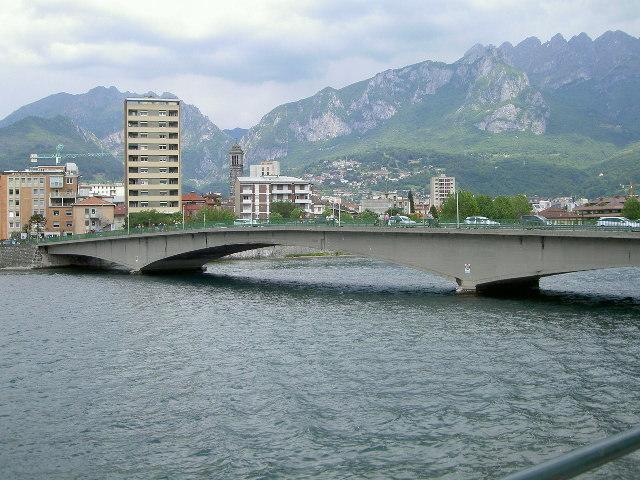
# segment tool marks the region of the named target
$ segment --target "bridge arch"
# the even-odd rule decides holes
[[[640,234],[625,232],[599,232],[468,230],[418,228],[414,229],[402,229],[379,227],[333,227],[284,226],[260,228],[224,228],[196,231],[161,232],[150,234],[63,241],[45,247],[49,258],[73,265],[81,259],[91,258],[104,265],[111,263],[122,265],[134,272],[157,272],[201,269],[206,262],[234,253],[274,245],[297,246],[330,251],[343,251],[357,256],[378,259],[432,273],[456,281],[460,290],[482,290],[531,287],[537,285],[538,278],[562,273],[625,266],[640,266]]]

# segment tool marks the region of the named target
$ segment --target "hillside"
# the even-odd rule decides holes
[[[48,96],[18,109],[0,121],[0,128],[8,126],[29,116],[48,118],[63,116],[69,119],[80,128],[93,133],[101,144],[114,153],[117,158],[123,158],[123,140],[122,136],[123,122],[123,102],[125,98],[147,96],[169,98],[176,98],[173,94],[166,92],[160,95],[153,92],[141,94],[133,92],[122,92],[113,86],[108,88],[104,87],[96,87],[83,94],[60,93]],[[205,183],[225,176],[226,166],[224,159],[232,139],[225,134],[193,105],[182,103],[183,179],[193,184]],[[15,162],[20,160],[14,157]]]
[[[0,129],[0,169],[22,169],[31,166],[29,159],[30,153],[49,154],[54,152],[58,144],[63,144],[65,153],[93,153],[102,151],[102,146],[98,140],[93,134],[82,129],[65,117],[58,116],[53,118],[25,117],[10,125]],[[103,157],[80,157],[70,160],[78,165],[83,179],[90,179],[97,176],[113,180],[122,178],[122,163],[112,155]]]
[[[396,187],[415,186],[423,190],[431,172],[443,169],[457,176],[461,186],[488,193],[518,193],[595,195],[618,192],[623,184],[640,183],[640,153],[636,147],[640,142],[640,39],[618,31],[606,33],[593,40],[584,33],[566,40],[559,34],[544,43],[532,36],[514,46],[509,43],[496,46],[475,45],[461,58],[451,64],[427,61],[384,72],[340,89],[327,87],[310,97],[275,107],[248,131],[240,128],[222,131],[193,105],[183,103],[183,178],[189,189],[225,188],[227,173],[226,151],[240,137],[249,163],[278,158],[290,173],[319,172],[334,160],[355,159],[365,174],[384,166],[413,165]],[[2,130],[29,116],[51,118],[62,115],[120,158],[122,147],[122,99],[142,94],[120,91],[114,87],[97,87],[83,94],[57,93],[25,106],[0,121]],[[22,148],[9,148],[3,157],[6,165],[23,162],[22,150],[37,151],[37,134],[15,140]]]

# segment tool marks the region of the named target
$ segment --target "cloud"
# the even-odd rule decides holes
[[[3,46],[0,56],[6,88],[0,97],[4,109],[15,108],[46,88],[67,90],[111,83],[128,90],[173,90],[177,95],[188,97],[223,126],[250,125],[278,103],[310,95],[327,85],[338,87],[373,75],[378,71],[428,59],[455,61],[474,43],[515,43],[534,34],[544,41],[559,31],[568,37],[584,31],[594,37],[609,29],[622,29],[635,36],[640,29],[640,12],[635,1],[574,0],[560,1],[489,0],[267,0],[206,1],[198,0],[135,2],[124,0],[12,0],[0,9],[0,40]],[[224,100],[234,96],[234,103]]]

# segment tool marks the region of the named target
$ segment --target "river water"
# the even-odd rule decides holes
[[[436,478],[459,479],[495,478],[640,423],[640,269],[622,269],[557,276],[542,281],[543,293],[534,298],[502,299],[454,295],[452,284],[427,274],[364,259],[348,258],[301,259],[218,262],[209,266],[208,274],[189,276],[146,276],[70,271],[10,272],[0,273],[0,478]],[[640,478],[640,456],[634,454],[583,478]]]

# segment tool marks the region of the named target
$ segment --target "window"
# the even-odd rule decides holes
[[[146,121],[141,121],[140,123],[139,121],[139,126],[142,127],[146,127],[148,126],[148,122]]]
[[[158,149],[161,150],[167,150],[167,145],[161,144],[159,146],[158,144]]]
[[[88,209],[90,208],[85,208],[84,211],[86,215],[88,215],[90,210]]]
[[[168,169],[167,167],[160,167],[159,170],[160,173],[167,173]]]
[[[16,195],[19,195],[20,191],[20,189],[16,189],[14,190]]]
[[[160,207],[167,207],[167,202],[163,201],[159,203]]]
[[[16,228],[20,228],[21,224],[20,222],[15,222],[15,226]]]
[[[148,173],[148,168],[146,167],[142,167],[138,170],[140,170],[140,173]]]
[[[85,220],[85,226],[89,226],[89,220]]]
[[[60,215],[60,211],[58,210],[53,210],[53,214],[54,216],[58,216]]]
[[[72,227],[73,225],[73,223],[71,222],[66,222],[66,227]]]
[[[69,184],[73,184],[73,177],[67,177],[66,179],[66,183]]]
[[[159,121],[161,122],[158,122],[158,127],[167,127],[167,122],[163,121]]]
[[[147,195],[149,194],[148,190],[141,190],[140,193],[142,195]]]
[[[140,162],[147,162],[148,160],[148,156],[140,156]]]
[[[68,216],[72,216],[72,212],[71,210],[67,210],[66,212],[65,210],[65,215]]]
[[[60,225],[59,222],[53,222],[53,227],[55,228],[59,228]]]
[[[140,132],[139,135],[140,138],[148,138],[148,132]]]
[[[160,133],[159,135],[158,133],[158,138],[163,139],[167,138],[167,134],[165,133]]]
[[[42,186],[44,183],[44,178],[42,178],[44,177],[40,178],[40,182],[39,182]]]
[[[161,110],[158,112],[159,117],[160,116],[167,116],[167,111]]]
[[[20,205],[20,200],[18,199],[15,200],[15,205],[18,206]]]
[[[51,176],[49,179],[49,183],[51,188],[59,188],[63,187],[64,177],[60,176]]]
[[[140,207],[148,207],[148,202],[144,201],[141,201],[140,203]]]
[[[139,149],[142,150],[148,150],[148,145],[144,144],[140,145],[139,144]]]
[[[95,208],[91,208],[91,214],[94,215],[96,214],[96,210]]]
[[[148,116],[148,111],[144,110],[140,110],[138,113],[139,116]]]
[[[163,185],[167,185],[168,183],[168,179],[160,179],[159,182],[159,184]]]

